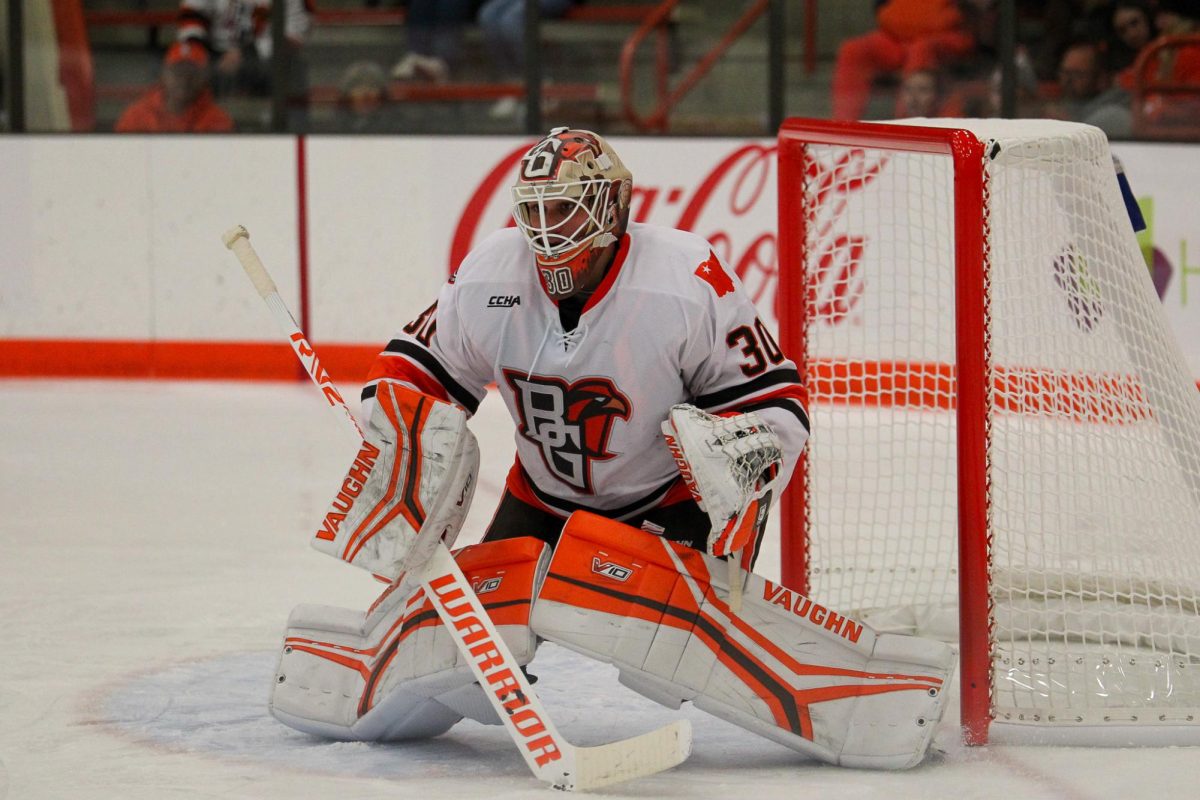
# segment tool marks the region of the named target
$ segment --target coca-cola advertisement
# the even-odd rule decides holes
[[[313,145],[312,268],[316,319],[326,338],[362,342],[378,340],[413,317],[432,300],[440,284],[486,234],[512,223],[510,193],[519,158],[534,140],[467,137],[453,142],[421,138],[370,143],[370,150],[346,161],[343,140],[323,143],[343,148],[336,172],[323,156],[321,139]],[[774,325],[777,260],[776,146],[774,140],[626,139],[614,136],[611,143],[634,175],[631,219],[693,231],[706,238],[723,261],[737,273],[765,317]],[[347,227],[345,188],[355,187],[354,215]],[[326,222],[335,215],[343,221],[335,227]]]
[[[246,226],[286,300],[303,319],[312,342],[374,348],[422,313],[464,255],[488,233],[511,224],[510,188],[519,158],[535,137],[315,137],[237,138],[17,138],[0,143],[14,172],[0,187],[0,199],[12,213],[0,239],[0,340],[19,342],[28,374],[75,371],[73,340],[93,343],[81,367],[94,369],[96,342],[154,342],[160,343],[273,342],[271,322],[254,312],[257,297],[230,290],[229,260],[219,235],[234,223]],[[611,137],[611,142],[635,177],[631,216],[640,221],[690,230],[708,239],[721,259],[739,276],[766,320],[775,327],[779,294],[776,140],[772,139]],[[869,319],[889,324],[883,300],[905,292],[925,303],[943,304],[926,284],[904,286],[893,255],[859,219],[887,223],[892,230],[950,231],[949,189],[920,193],[920,202],[892,203],[864,213],[867,195],[887,196],[895,166],[878,166],[851,153],[815,160],[806,176],[811,192],[832,191],[804,235],[811,261],[807,300],[819,321],[849,333]],[[1194,374],[1200,374],[1195,213],[1189,199],[1199,178],[1191,151],[1171,146],[1119,143],[1115,146],[1147,226],[1138,236],[1154,288]],[[1095,267],[1052,236],[1029,237],[1048,252],[1027,260],[1037,294],[1065,319],[1064,335],[1104,335],[1112,315],[1096,292]],[[204,374],[261,374],[256,363]],[[126,351],[117,347],[112,358],[113,372],[127,369]],[[67,342],[51,354],[24,342]],[[1028,205],[1028,186],[1023,186],[1016,207]],[[937,351],[927,357],[945,362],[951,355]],[[926,274],[939,272],[923,255]]]

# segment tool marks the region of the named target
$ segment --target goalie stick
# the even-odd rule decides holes
[[[535,776],[561,790],[588,790],[666,770],[686,760],[691,750],[691,722],[682,719],[646,734],[598,746],[576,747],[561,736],[447,547],[440,541],[429,560],[417,569],[420,585],[442,620]],[[361,441],[362,432],[354,416],[320,363],[249,241],[249,232],[239,225],[224,233],[223,242],[237,257],[311,378],[349,431]]]

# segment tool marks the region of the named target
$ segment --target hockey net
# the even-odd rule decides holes
[[[1172,336],[1123,205],[1106,139],[1094,127],[1047,121],[924,120],[898,125],[789,120],[780,132],[780,327],[785,350],[798,362],[807,387],[812,436],[783,507],[784,581],[833,607],[857,612],[877,628],[961,638],[962,714],[968,742],[1011,739],[1090,743],[1200,743],[1200,393]]]

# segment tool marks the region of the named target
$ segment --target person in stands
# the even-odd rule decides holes
[[[1142,113],[1147,123],[1156,128],[1180,128],[1189,135],[1194,135],[1196,120],[1200,118],[1200,37],[1200,4],[1193,0],[1159,0],[1155,13],[1155,24],[1162,37],[1192,37],[1188,39],[1177,39],[1175,44],[1152,53],[1142,62],[1140,79],[1151,85],[1151,90],[1141,96]],[[1155,91],[1154,85],[1174,87],[1174,91]]]
[[[196,42],[175,42],[167,51],[161,72],[159,84],[132,103],[120,116],[115,126],[115,132],[139,132],[148,133],[171,132],[181,133],[214,132],[231,132],[235,127],[232,118],[214,100],[209,84],[209,57],[206,49]]]
[[[521,79],[525,63],[525,0],[486,0],[480,8],[478,19],[494,65],[505,80],[516,81]],[[561,19],[584,0],[539,0],[538,8],[541,19]],[[508,96],[499,99],[488,112],[490,116],[497,119],[513,117],[521,110],[522,104],[518,97]]]
[[[1200,5],[1194,0],[1159,0],[1155,14],[1155,23],[1160,35],[1175,37],[1200,35]],[[1156,59],[1155,68],[1157,76],[1160,80],[1178,84],[1200,86],[1200,44],[1187,44],[1181,47],[1165,51]]]
[[[939,71],[932,69],[923,69],[911,72],[902,79],[899,92],[897,114],[902,117],[909,118],[941,116],[945,98],[944,77]]]
[[[866,110],[873,82],[886,75],[897,74],[902,78],[916,71],[934,70],[965,58],[976,50],[976,40],[967,27],[962,8],[956,0],[886,0],[878,5],[876,13],[877,29],[843,42],[837,52],[832,81],[832,118],[842,120],[859,119]]]
[[[477,5],[475,0],[410,0],[407,4],[406,30],[408,51],[392,68],[391,77],[396,80],[436,83],[446,83],[462,62],[464,30],[474,17]]]
[[[1105,69],[1100,46],[1090,41],[1077,41],[1067,47],[1060,59],[1057,84],[1058,98],[1046,104],[1042,111],[1046,117],[1082,122],[1100,127],[1110,138],[1127,138],[1131,132],[1132,119],[1129,94],[1113,84],[1111,74]]]
[[[1112,6],[1108,21],[1110,31],[1105,51],[1108,68],[1115,74],[1114,81],[1120,88],[1131,92],[1134,88],[1134,64],[1139,53],[1156,35],[1156,29],[1153,12],[1148,4],[1142,0],[1120,0]]]
[[[177,22],[177,41],[196,41],[207,47],[214,56],[213,89],[219,97],[237,93],[264,96],[270,94],[274,45],[271,28],[271,0],[180,0]],[[307,63],[303,55],[304,44],[312,24],[312,14],[308,0],[284,0],[284,17],[285,51],[281,56],[287,60],[288,94],[298,98],[307,91]]]
[[[388,98],[388,79],[382,66],[370,60],[359,60],[348,66],[339,80],[339,89],[336,130],[351,133],[393,133],[400,129],[400,121],[393,112],[393,107]]]

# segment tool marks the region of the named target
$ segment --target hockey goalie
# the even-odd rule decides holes
[[[673,708],[684,702],[823,762],[898,770],[921,762],[941,714],[955,655],[944,643],[881,632],[752,573],[771,504],[785,485],[809,434],[799,378],[732,274],[705,240],[690,233],[630,222],[631,175],[610,145],[595,133],[558,127],[523,156],[512,192],[514,227],[494,232],[469,254],[434,303],[385,346],[363,392],[365,439],[314,540],[316,547],[390,582],[368,612],[300,605],[290,618],[271,700],[272,714],[293,728],[333,739],[386,741],[437,736],[465,717],[495,724],[500,719],[413,576],[439,541],[452,547],[471,501],[479,466],[479,451],[467,422],[494,383],[516,425],[516,459],[481,543],[458,550],[455,557],[517,662],[528,665],[543,639],[615,666],[626,687]]]

